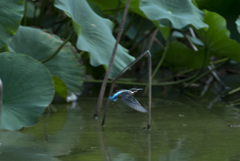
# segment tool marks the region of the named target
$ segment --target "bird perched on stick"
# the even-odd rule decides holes
[[[123,89],[121,90],[120,90],[114,94],[113,95],[112,97],[109,97],[109,99],[115,102],[119,99],[117,98],[121,98],[124,103],[130,107],[140,112],[146,113],[147,111],[146,109],[142,107],[140,103],[133,97],[134,93],[135,93],[140,90],[144,90],[142,88],[136,89],[138,88],[132,88],[128,90]]]

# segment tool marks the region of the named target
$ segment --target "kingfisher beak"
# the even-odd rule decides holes
[[[144,90],[141,88],[137,89],[134,91],[134,93],[140,90]]]

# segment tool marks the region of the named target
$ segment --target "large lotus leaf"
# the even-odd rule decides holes
[[[69,1],[61,0],[55,0],[55,6],[60,9],[64,11],[68,16],[72,18],[73,23],[75,31],[78,36],[77,46],[79,50],[88,51],[91,55],[90,63],[94,66],[104,65],[105,69],[109,64],[112,54],[114,46],[116,40],[112,34],[113,25],[111,21],[103,18],[94,13],[86,1],[86,0],[77,1],[75,0],[67,0]],[[115,77],[118,73],[130,63],[135,59],[127,53],[127,50],[120,45],[118,45],[117,51],[111,71],[109,78]]]
[[[164,60],[164,65],[169,67],[172,68],[178,68],[185,67],[197,69],[201,68],[204,60],[204,50],[202,49],[196,52],[191,49],[185,45],[177,41],[172,41],[169,46],[166,56]],[[206,60],[205,66],[209,64],[209,55]]]
[[[207,31],[203,29],[197,30],[196,31],[196,32],[200,39],[205,45],[208,49],[211,55],[221,58],[225,57],[229,57],[229,58],[237,61],[240,62],[240,52],[239,54],[240,48],[240,44],[238,44],[235,40],[231,40],[229,36],[230,36],[230,32],[227,30],[226,25],[226,20],[218,14],[213,12],[210,12],[205,10],[205,15],[204,22],[208,24],[209,25],[209,29]]]
[[[144,13],[147,17],[153,21],[159,21],[160,25],[169,26],[164,24],[166,19],[170,21],[171,23],[171,27],[174,28],[180,29],[190,24],[194,26],[198,29],[207,27],[208,26],[204,23],[202,21],[204,17],[204,13],[194,6],[192,2],[188,0],[142,0],[140,4],[140,8]]]
[[[191,24],[192,25],[199,29],[202,28],[208,27],[206,24],[202,22],[202,21],[204,17],[204,13],[194,6],[191,1],[187,0],[141,0],[131,0],[129,10],[136,13],[141,16],[150,20],[156,25],[161,32],[164,38],[166,39],[169,35],[170,31],[169,26],[169,22],[171,22],[171,27],[180,29],[186,26]],[[119,0],[116,0],[111,1],[107,0],[102,1],[96,0],[90,0],[106,11],[108,12],[112,9],[117,8]],[[122,0],[120,5],[120,9],[124,7],[126,3],[126,0]]]
[[[22,53],[29,55],[37,60],[41,62],[51,56],[58,48],[63,42],[58,36],[47,33],[39,29],[28,27],[20,26],[16,34],[13,39],[9,44],[12,49],[17,52]],[[84,77],[84,73],[85,69],[84,66],[80,65],[77,58],[75,54],[76,52],[74,47],[68,42],[60,51],[57,55],[50,60],[44,64],[49,70],[53,76],[58,76],[67,86],[69,91],[74,92],[80,92]]]
[[[121,0],[120,5],[118,0],[101,0],[103,1],[95,0],[88,0],[92,2],[93,2],[99,6],[104,12],[104,13],[109,14],[115,14],[115,9],[119,7],[119,10],[123,10],[125,6],[127,0]],[[153,21],[148,17],[144,13],[141,9],[140,11],[140,0],[131,0],[130,2],[129,11],[132,12],[136,13],[142,17],[152,21],[153,22],[155,26],[157,26],[161,33],[165,39],[169,36],[170,30],[170,28],[168,27],[163,27],[159,25],[159,21]]]
[[[227,27],[230,32],[231,33],[230,38],[236,40],[239,44],[240,40],[240,37],[236,28],[236,26],[235,21],[240,14],[239,5],[240,7],[240,1],[232,0],[195,0],[197,3],[199,9],[203,9],[214,12],[219,14],[225,18],[227,22]]]
[[[1,0],[0,3],[0,48],[1,48],[10,41],[17,30],[20,24],[21,20],[23,16],[24,8],[23,0]]]
[[[0,76],[2,80],[3,86],[3,104],[2,108],[0,128],[5,129],[14,130],[30,126],[34,124],[38,121],[38,117],[41,115],[44,110],[51,102],[53,98],[54,92],[54,87],[51,75],[50,74],[46,67],[39,62],[32,58],[26,55],[8,52],[0,54]]]
[[[121,0],[120,5],[118,0],[101,0],[103,1],[95,0],[88,0],[92,2],[93,2],[99,6],[104,12],[106,14],[114,14],[115,16],[115,10],[113,9],[119,8],[119,11],[123,10],[125,8],[126,0]],[[140,1],[138,0],[131,0],[130,2],[129,11],[132,12],[136,13],[142,17],[147,19],[151,20],[150,18],[146,17],[146,16],[143,11],[139,9]],[[158,21],[151,21],[153,22],[155,26],[157,26],[161,33],[165,39],[169,36],[170,30],[170,28],[168,27],[164,27],[160,26]],[[128,23],[127,21],[126,19],[126,23]],[[135,30],[134,32],[136,32]]]
[[[101,17],[105,17],[103,10],[97,5],[95,3],[91,2],[88,1],[88,3],[92,10]]]

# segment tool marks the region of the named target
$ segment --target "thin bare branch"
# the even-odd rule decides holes
[[[129,50],[130,53],[140,44],[151,34],[155,31],[155,28],[154,28],[150,31],[148,31],[142,39]]]
[[[164,48],[164,46],[155,36],[154,41],[162,48]]]
[[[158,29],[156,28],[151,36],[151,38],[147,48],[147,50],[150,50],[153,44],[155,38],[158,32]]]
[[[95,120],[98,116],[99,111],[101,107],[103,98],[105,91],[107,83],[108,77],[109,75],[113,64],[114,58],[116,54],[117,48],[120,41],[123,30],[123,29],[125,22],[128,11],[129,6],[130,2],[130,0],[127,0],[125,7],[125,8],[122,20],[119,31],[117,37],[117,38],[113,51],[111,59],[105,76],[104,79],[104,80],[102,84],[101,89],[98,100],[96,108],[94,115]]]

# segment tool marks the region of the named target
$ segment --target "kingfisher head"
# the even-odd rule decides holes
[[[128,90],[132,93],[130,94],[133,94],[140,90],[144,90],[141,88],[132,88]]]

